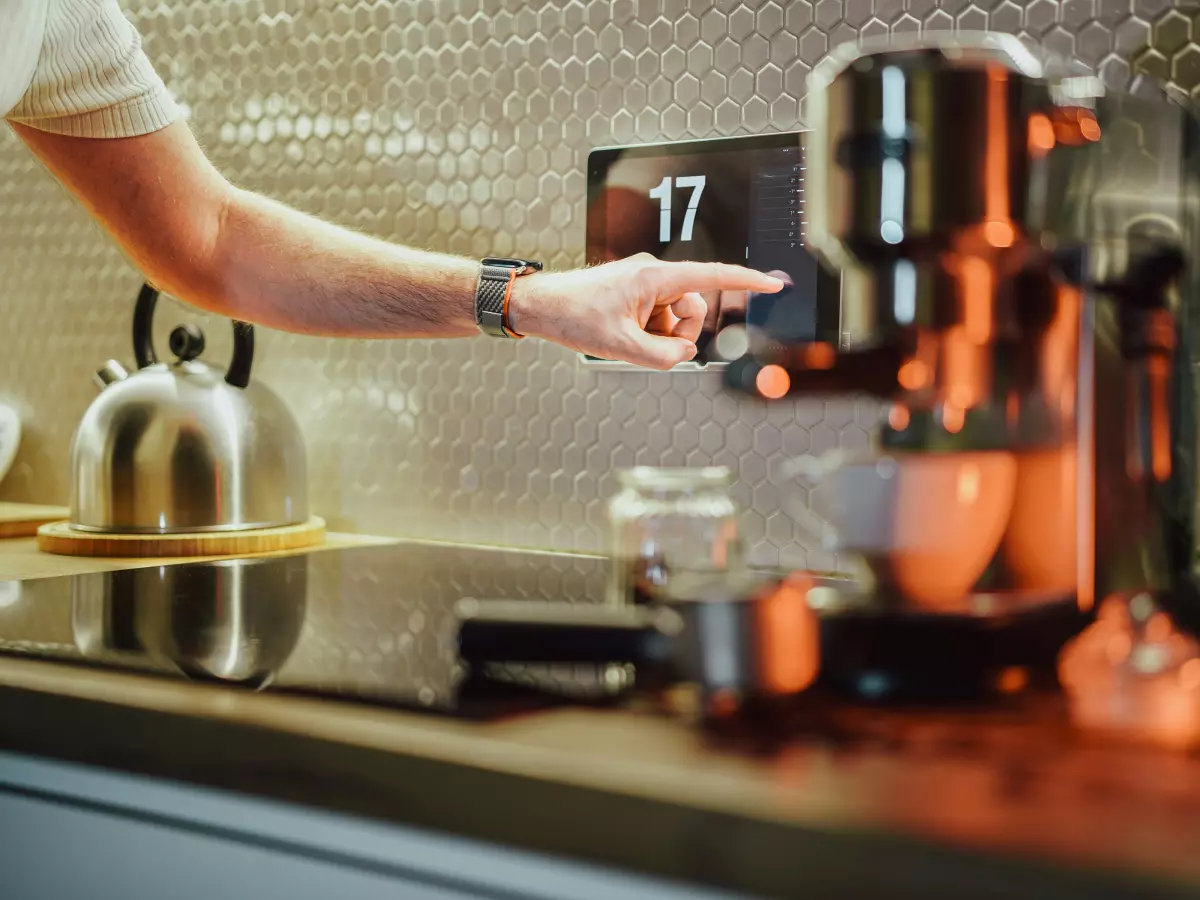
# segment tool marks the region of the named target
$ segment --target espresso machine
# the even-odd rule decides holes
[[[1141,78],[1119,93],[1074,64],[1039,55],[1008,35],[958,35],[844,46],[813,71],[808,104],[806,243],[843,279],[838,339],[794,344],[761,327],[745,336],[746,351],[725,370],[727,388],[772,404],[807,395],[871,395],[883,407],[874,450],[833,485],[835,546],[861,564],[862,578],[842,591],[825,589],[821,653],[824,679],[859,696],[1013,693],[1034,679],[1086,669],[1092,685],[1107,682],[1099,670],[1127,664],[1148,622],[1186,658],[1200,626],[1200,603],[1191,578],[1195,540],[1195,373],[1197,270],[1196,120],[1186,102]],[[1106,609],[1107,644],[1089,655],[1087,641],[1099,609]]]
[[[1141,78],[1119,93],[1074,63],[1038,54],[1010,35],[960,34],[866,42],[837,49],[813,72],[806,104],[804,241],[840,286],[839,322],[804,340],[753,311],[718,334],[714,344],[725,354],[724,385],[744,402],[779,404],[814,395],[876,398],[882,412],[871,451],[829,467],[808,457],[783,461],[795,476],[818,469],[824,532],[846,577],[798,571],[708,587],[697,621],[746,619],[754,628],[709,628],[692,653],[711,698],[775,693],[754,649],[779,632],[820,664],[782,693],[818,688],[872,702],[1006,702],[1040,686],[1065,686],[1078,717],[1104,725],[1116,710],[1147,710],[1150,721],[1163,710],[1200,707],[1200,596],[1193,584],[1196,446],[1194,365],[1198,271],[1197,121],[1186,102]],[[619,654],[649,658],[654,610],[613,610],[604,623],[565,606],[555,610],[471,609],[461,643],[467,660],[597,661],[614,655],[611,634],[636,634],[640,649]],[[759,610],[789,607],[803,593],[812,619],[790,612],[783,630]],[[692,609],[678,585],[669,592],[676,608]],[[1150,683],[1161,689],[1148,704],[1136,693]]]

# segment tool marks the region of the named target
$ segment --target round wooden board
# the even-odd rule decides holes
[[[68,522],[60,521],[41,526],[36,534],[39,550],[54,554],[74,556],[127,558],[164,557],[236,556],[300,549],[320,544],[325,538],[325,521],[315,515],[304,524],[234,532],[212,532],[177,534],[121,534],[84,532],[72,528]]]
[[[62,519],[70,513],[67,507],[8,502],[0,502],[0,539],[34,536],[40,526]]]

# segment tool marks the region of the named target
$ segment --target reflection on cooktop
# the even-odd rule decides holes
[[[0,583],[0,652],[228,684],[258,690],[299,692],[396,705],[467,717],[490,717],[549,703],[555,694],[577,700],[608,698],[619,675],[608,666],[508,667],[486,679],[467,679],[456,653],[454,606],[463,597],[595,602],[604,598],[605,562],[596,557],[424,544],[405,544],[309,552],[289,556],[188,563],[85,575]]]

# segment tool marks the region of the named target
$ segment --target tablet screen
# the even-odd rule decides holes
[[[804,132],[784,133],[598,149],[588,156],[587,264],[596,265],[645,251],[663,260],[715,261],[743,265],[765,272],[786,274],[793,286],[778,294],[751,298],[731,292],[707,297],[710,312],[698,348],[697,362],[712,361],[712,338],[721,327],[742,321],[768,328],[778,340],[809,342],[837,327],[838,279],[825,270],[805,245]]]

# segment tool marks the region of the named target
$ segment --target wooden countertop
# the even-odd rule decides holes
[[[0,657],[0,747],[280,799],[768,897],[1131,898],[1200,896],[1200,757],[1103,742],[1070,729],[1057,696],[1032,697],[1008,709],[970,712],[870,711],[810,698],[776,738],[707,734],[641,705],[621,709],[561,708],[481,724],[363,704],[233,688],[15,657]],[[0,545],[0,580],[43,569],[30,563],[29,541]],[[60,558],[53,574],[74,573],[80,560]]]
[[[562,709],[490,724],[476,724],[314,699],[264,694],[21,659],[0,659],[0,744],[8,748],[296,801],[771,896],[909,896],[920,885],[922,896],[1121,897],[1189,896],[1200,888],[1200,763],[1195,758],[1090,742],[1066,728],[1053,698],[1013,711],[969,714],[822,712],[788,740],[751,750],[705,737],[678,721],[639,710]]]

